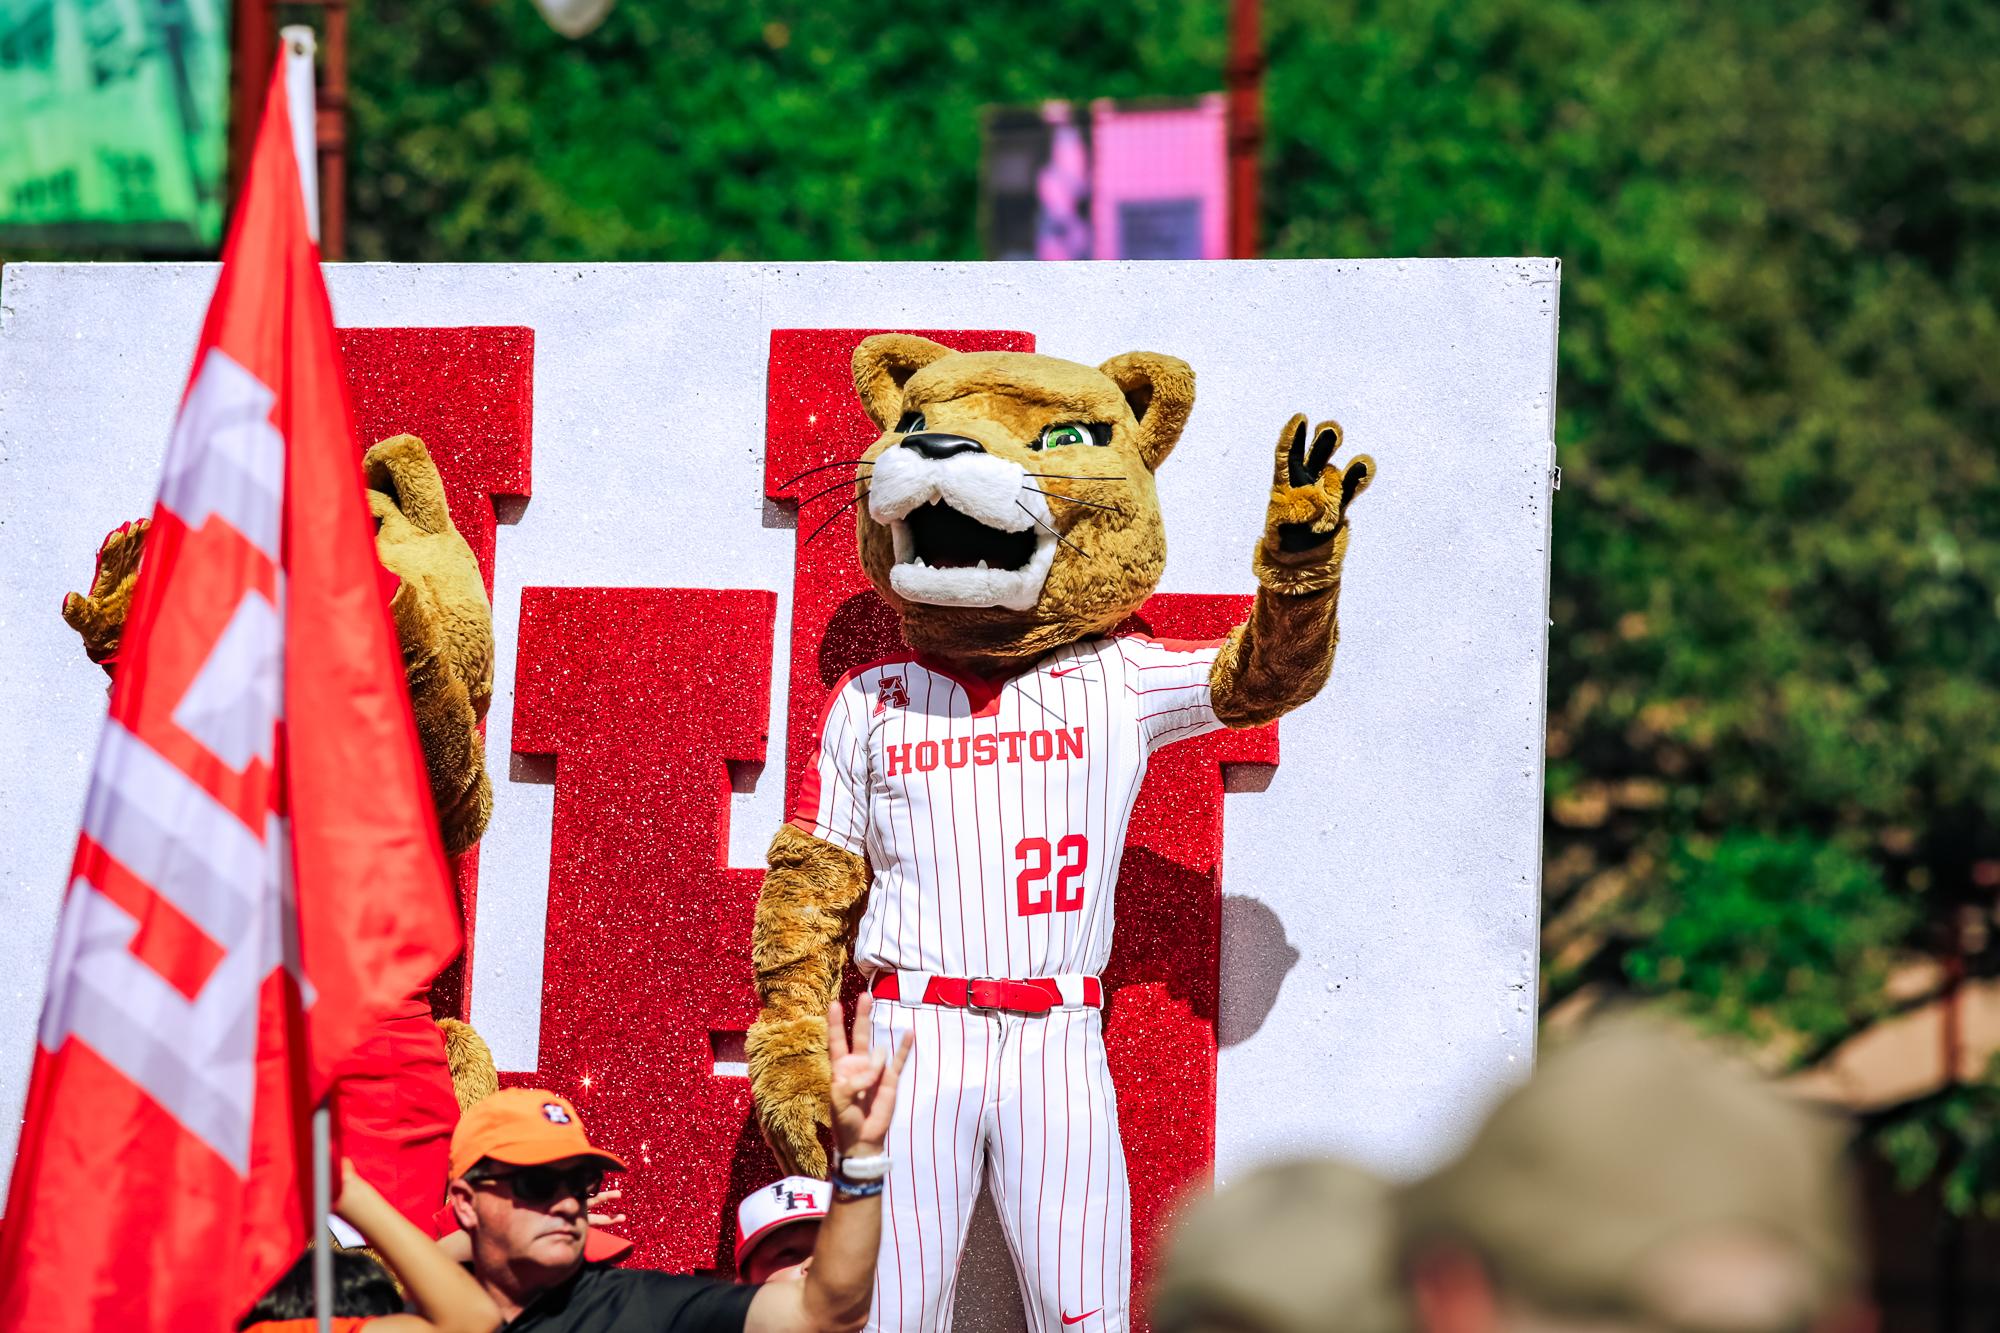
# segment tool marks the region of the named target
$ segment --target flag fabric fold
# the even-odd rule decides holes
[[[355,1045],[458,951],[458,920],[378,570],[327,294],[307,221],[279,60],[165,465],[56,938],[34,1066],[0,1237],[0,1330],[225,1329],[297,1257],[309,1232],[310,1113]]]

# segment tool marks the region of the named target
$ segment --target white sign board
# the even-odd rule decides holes
[[[790,586],[797,533],[771,519],[764,497],[765,379],[774,328],[1016,329],[1034,333],[1038,351],[1091,364],[1135,348],[1176,354],[1196,367],[1200,397],[1181,443],[1159,474],[1170,547],[1163,592],[1248,593],[1277,431],[1293,411],[1343,422],[1349,449],[1374,455],[1380,479],[1355,506],[1337,666],[1322,696],[1282,723],[1282,760],[1267,790],[1230,795],[1226,814],[1217,1168],[1222,1179],[1278,1154],[1328,1150],[1401,1174],[1421,1169],[1462,1138],[1502,1085],[1525,1074],[1534,1043],[1557,262],[1512,259],[1451,261],[901,265],[332,266],[328,275],[338,322],[350,326],[529,325],[535,332],[532,499],[498,534],[498,679],[487,742],[497,807],[482,850],[472,1015],[505,1070],[535,1068],[553,787],[509,775],[517,626],[525,586],[767,588],[779,597],[770,732],[775,753],[785,733]],[[0,871],[10,927],[0,938],[0,1120],[19,1122],[54,922],[105,702],[105,680],[57,613],[64,592],[87,589],[94,551],[108,528],[150,511],[162,451],[216,271],[209,265],[13,265],[0,288],[0,674],[10,704],[0,736]],[[774,762],[731,811],[731,864],[753,867],[782,815],[783,764]]]

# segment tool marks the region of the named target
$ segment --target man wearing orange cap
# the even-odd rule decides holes
[[[832,1184],[832,1200],[804,1280],[755,1286],[586,1263],[587,1201],[600,1190],[606,1170],[625,1170],[623,1162],[589,1142],[574,1104],[551,1092],[515,1088],[493,1094],[467,1110],[451,1140],[449,1207],[471,1241],[473,1273],[506,1317],[505,1330],[563,1333],[860,1333],[869,1313],[880,1234],[880,1197],[889,1162],[883,1145],[893,1112],[897,1079],[909,1051],[908,1039],[892,1059],[886,1048],[870,1049],[869,996],[859,1001],[850,1049],[837,1002],[828,1011],[832,1127],[839,1161]]]

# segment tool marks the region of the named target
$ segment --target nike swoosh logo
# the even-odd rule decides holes
[[[1061,669],[1052,669],[1049,674],[1053,678],[1059,678],[1084,668],[1075,664],[1073,666]]]
[[[1072,1317],[1066,1313],[1061,1316],[1064,1325],[1072,1325],[1097,1314],[1101,1313],[1101,1307]]]

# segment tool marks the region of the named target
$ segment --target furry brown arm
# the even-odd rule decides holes
[[[452,668],[436,603],[424,595],[420,585],[405,581],[391,599],[390,609],[401,649],[406,682],[445,850],[455,856],[478,841],[490,817],[493,796],[484,761],[484,739],[464,680]]]
[[[1330,459],[1342,440],[1339,425],[1328,421],[1317,428],[1308,458],[1304,416],[1295,415],[1280,434],[1266,528],[1253,561],[1259,587],[1250,617],[1230,633],[1210,673],[1211,703],[1217,718],[1229,727],[1264,725],[1312,698],[1328,679],[1338,638],[1337,608],[1343,563],[1349,541],[1346,507],[1372,481],[1376,466],[1367,455],[1358,456],[1343,469],[1332,468]]]
[[[376,544],[379,563],[402,581],[391,601],[410,697],[446,851],[456,856],[478,841],[490,817],[493,799],[480,726],[491,694],[493,653],[490,608],[475,556],[450,520],[442,478],[421,439],[402,434],[379,442],[364,455],[368,503],[377,523]]]
[[[746,1038],[750,1080],[764,1135],[787,1173],[825,1178],[828,1167],[821,1133],[829,1126],[829,1065],[826,1043],[826,1007],[836,996],[846,959],[847,942],[865,898],[868,881],[864,859],[786,823],[774,837],[753,926],[752,959],[761,1012]]]

